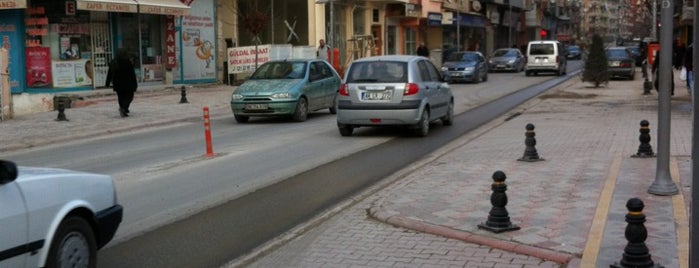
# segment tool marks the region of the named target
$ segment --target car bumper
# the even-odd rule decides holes
[[[447,72],[443,72],[443,75],[447,81],[474,81],[476,78],[476,74],[475,72],[455,71],[449,71]]]
[[[337,123],[346,125],[363,126],[394,125],[411,125],[416,124],[420,121],[421,109],[420,101],[407,101],[398,105],[350,105],[348,101],[340,101],[338,104],[337,119]]]
[[[608,72],[611,77],[628,77],[634,74],[634,70],[631,68],[610,68],[609,67]]]
[[[231,102],[231,109],[233,113],[237,115],[256,116],[267,116],[288,115],[293,114],[295,110],[297,105],[297,101],[293,100],[295,101],[279,102],[253,103]],[[257,110],[252,110],[246,109],[246,104],[267,104],[267,109]]]
[[[97,244],[98,248],[102,248],[105,245],[112,240],[122,220],[123,216],[123,207],[117,204],[107,209],[97,212],[95,216],[95,221],[97,224]]]
[[[490,65],[489,66],[489,70],[492,71],[512,71],[517,70],[515,64],[492,64]]]
[[[557,64],[553,65],[527,65],[526,67],[526,71],[558,71],[559,69],[559,65]]]

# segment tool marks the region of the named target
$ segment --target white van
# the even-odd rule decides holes
[[[566,54],[566,50],[561,42],[550,40],[540,40],[538,41],[530,41],[527,46],[526,57],[525,75],[529,76],[532,74],[536,75],[540,72],[553,72],[559,75],[566,74],[567,63]]]

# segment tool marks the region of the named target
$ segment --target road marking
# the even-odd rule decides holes
[[[580,267],[596,267],[596,262],[598,258],[599,252],[611,201],[621,164],[622,158],[621,154],[617,153],[615,156],[606,179],[605,185],[600,195],[600,197],[595,214],[590,229],[584,251],[582,257]]]
[[[672,196],[673,210],[676,230],[678,253],[679,268],[688,268],[689,258],[689,222],[686,209],[686,205],[683,196],[681,187],[679,169],[676,157],[671,157],[670,170],[672,180],[676,183],[677,187],[680,188],[679,194]]]

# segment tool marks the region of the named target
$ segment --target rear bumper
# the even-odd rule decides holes
[[[347,101],[338,101],[337,123],[346,125],[363,126],[394,125],[410,125],[419,123],[421,112],[421,101],[418,100],[414,101],[405,101],[401,104],[381,105],[354,105]]]

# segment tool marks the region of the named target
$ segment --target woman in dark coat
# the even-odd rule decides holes
[[[129,107],[134,97],[134,94],[137,89],[137,81],[134,66],[130,59],[126,50],[121,48],[117,54],[117,58],[110,63],[105,85],[108,88],[113,81],[113,89],[116,93],[118,97],[120,115],[123,117],[127,117],[129,113]]]

